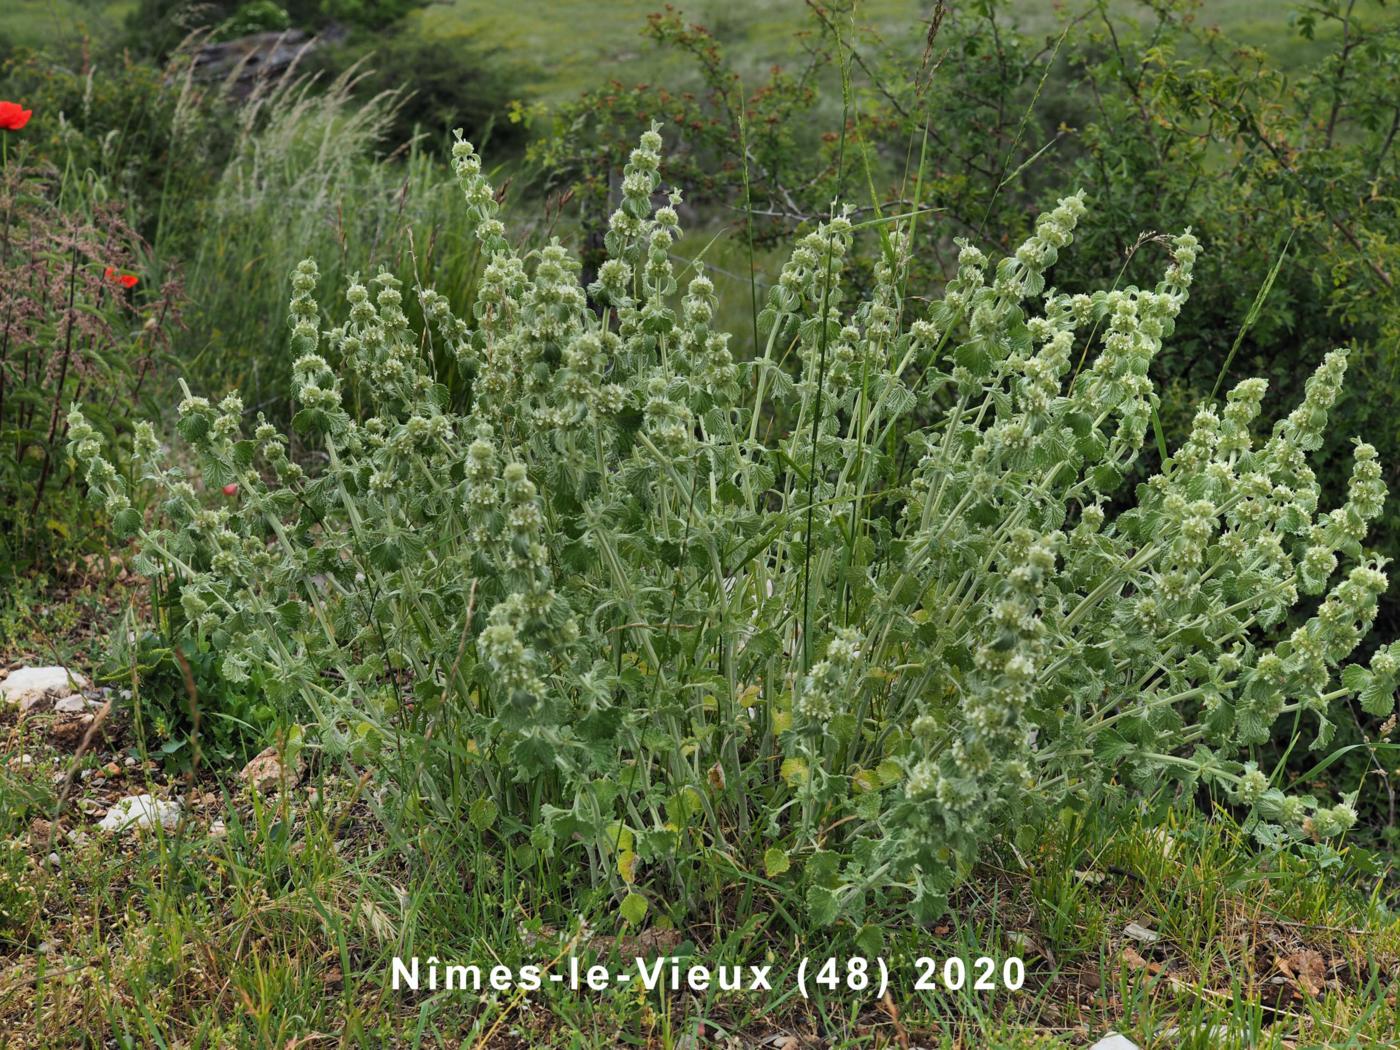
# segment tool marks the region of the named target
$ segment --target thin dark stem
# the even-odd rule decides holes
[[[812,663],[810,605],[810,584],[811,548],[818,455],[819,430],[823,407],[823,399],[829,338],[828,310],[833,270],[833,257],[829,241],[822,295],[820,321],[818,373],[812,425],[805,530],[803,570],[802,650],[804,671],[810,669]],[[850,99],[848,72],[843,61],[843,117],[838,149],[837,184],[839,189],[843,172]],[[839,48],[841,44],[839,34],[836,39]]]
[[[66,318],[65,345],[53,394],[50,423],[43,449],[43,460],[30,511],[31,519],[38,512],[51,470],[53,459],[53,443],[59,420],[64,386],[72,355],[78,248],[75,242],[70,257],[70,268]]]
[[[1345,15],[1341,17],[1343,38],[1336,75],[1333,85],[1333,100],[1328,119],[1325,140],[1329,149],[1332,145],[1343,102],[1343,89],[1349,57],[1355,43],[1351,37],[1352,15],[1356,0],[1349,0]]]

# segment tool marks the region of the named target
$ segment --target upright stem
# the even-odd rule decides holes
[[[35,516],[41,503],[53,461],[52,446],[59,421],[63,390],[72,354],[77,264],[77,246],[75,242],[71,253],[66,316],[65,346],[53,395],[50,423],[43,448],[43,461],[30,512],[31,519]]]

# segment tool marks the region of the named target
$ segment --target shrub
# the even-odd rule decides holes
[[[67,438],[66,409],[73,401],[87,399],[95,419],[111,434],[126,434],[128,418],[155,370],[171,329],[178,324],[179,287],[173,280],[155,289],[143,287],[139,275],[146,248],[115,206],[63,208],[56,177],[26,169],[15,163],[0,170],[0,394],[0,436],[8,447],[0,462],[0,481],[7,496],[0,511],[0,565],[31,562],[54,541],[73,535],[79,526],[75,501],[64,501],[74,479],[63,452]]]
[[[348,286],[344,321],[323,326],[314,262],[297,267],[291,307],[297,430],[318,449],[309,467],[288,458],[286,437],[261,419],[245,434],[242,401],[184,396],[177,426],[198,459],[196,476],[164,464],[152,427],[138,431],[142,476],[163,493],[164,521],[144,524],[81,411],[71,413],[72,448],[113,520],[140,539],[142,572],[170,574],[190,639],[221,650],[227,678],[260,675],[273,703],[314,721],[322,750],[380,766],[413,810],[493,828],[512,848],[584,866],[630,902],[665,901],[671,872],[695,849],[798,880],[815,919],[858,918],[874,899],[900,894],[930,914],[992,835],[1031,835],[1047,811],[1102,803],[1164,779],[1213,788],[1254,813],[1264,837],[1334,837],[1353,823],[1353,803],[1289,794],[1249,758],[1279,718],[1307,716],[1325,749],[1336,702],[1352,696],[1378,717],[1392,710],[1400,646],[1382,647],[1367,666],[1342,665],[1368,629],[1386,576],[1361,543],[1385,496],[1374,449],[1358,444],[1346,503],[1323,512],[1307,455],[1320,445],[1348,355],[1329,353],[1294,412],[1256,436],[1266,384],[1248,379],[1197,412],[1189,438],[1131,500],[1122,491],[1158,404],[1147,372],[1184,306],[1199,250],[1190,232],[1176,236],[1155,286],[1065,295],[1045,283],[1089,208],[1081,194],[1063,198],[1016,251],[995,263],[966,241],[944,295],[925,309],[905,285],[912,230],[888,222],[872,295],[847,301],[842,276],[859,228],[838,213],[800,240],[768,299],[761,356],[740,366],[716,329],[711,281],[672,264],[679,196],[656,209],[661,138],[654,127],[631,155],[596,282],[581,288],[578,262],[557,243],[523,254],[509,246],[477,154],[459,139],[453,154],[469,217],[488,259],[470,318],[456,317],[436,291],[420,292],[425,330],[409,325],[399,282],[387,274]],[[461,410],[450,407],[425,346],[447,351],[470,390]],[[205,499],[200,485],[238,485],[238,508]],[[1277,630],[1290,608],[1320,598],[1295,630]]]
[[[260,32],[279,32],[290,28],[291,21],[287,11],[272,0],[252,0],[236,8],[229,18],[217,26],[210,37],[215,40],[226,40]]]

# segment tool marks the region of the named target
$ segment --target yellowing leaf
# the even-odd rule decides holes
[[[618,855],[618,871],[624,882],[629,885],[633,884],[635,880],[635,871],[637,860],[636,854],[631,849],[621,849]]]
[[[615,848],[620,852],[633,850],[635,845],[634,835],[630,828],[614,820],[608,825],[605,831],[607,847],[611,849]]]
[[[904,777],[904,770],[898,762],[890,759],[886,759],[878,764],[875,771],[881,787],[887,787],[901,782]]]
[[[784,851],[775,847],[770,847],[765,851],[764,858],[765,873],[771,878],[782,874],[790,869],[791,865],[790,859]]]
[[[787,758],[783,762],[780,769],[780,776],[792,787],[796,787],[806,782],[809,774],[808,766],[805,760],[798,758]]]

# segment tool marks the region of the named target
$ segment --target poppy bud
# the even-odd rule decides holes
[[[237,494],[239,487],[238,483],[230,483],[223,486],[222,491],[225,496],[231,497]]]

